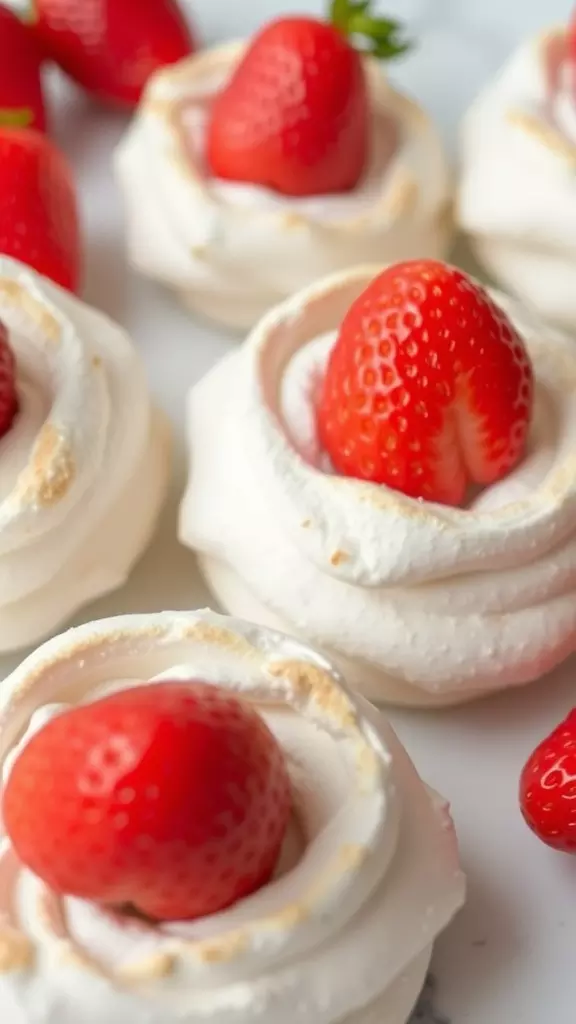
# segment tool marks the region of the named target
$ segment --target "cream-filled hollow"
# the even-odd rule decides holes
[[[367,58],[366,67],[372,111],[372,142],[370,162],[363,179],[353,191],[336,195],[295,199],[259,187],[214,179],[209,174],[204,157],[204,140],[211,98],[226,83],[245,50],[245,44],[234,43],[211,49],[160,71],[151,80],[134,119],[116,153],[115,164],[126,207],[128,250],[132,262],[138,270],[173,287],[193,310],[235,328],[250,328],[269,307],[321,276],[362,262],[443,256],[451,236],[450,178],[440,140],[427,115],[411,100],[394,89],[379,64]],[[394,128],[394,144],[390,144],[390,126]]]
[[[0,320],[5,324],[16,358],[19,411],[10,431],[0,440],[0,651],[14,650],[43,638],[85,603],[120,586],[150,538],[166,489],[169,448],[168,427],[152,407],[144,372],[132,343],[122,330],[102,314],[10,258],[0,256]]]
[[[576,85],[573,68],[565,58],[566,30],[558,28],[524,41],[489,85],[479,95],[464,118],[461,135],[461,172],[457,204],[457,219],[482,264],[503,285],[536,309],[543,317],[559,325],[573,328],[576,323]]]
[[[320,655],[302,643],[268,629],[206,611],[124,616],[79,626],[44,644],[4,681],[0,696],[0,764],[6,777],[15,751],[20,753],[34,729],[69,705],[93,700],[101,693],[149,680],[198,678],[230,689],[254,703],[284,748],[293,790],[292,822],[276,874],[268,885],[221,913],[189,923],[152,925],[123,918],[78,900],[56,895],[18,863],[7,836],[0,840],[0,1016],[12,1024],[121,1024],[199,1024],[205,1020],[222,1024],[292,1024],[295,1013],[304,1024],[404,1024],[423,981],[433,941],[463,902],[464,888],[454,830],[446,805],[425,786],[382,715],[348,690],[340,674]]]
[[[483,491],[467,509],[453,508],[416,500],[383,486],[334,475],[317,439],[314,406],[316,385],[346,310],[382,268],[364,267],[323,280],[269,313],[240,349],[222,361],[190,391],[188,406],[189,481],[180,512],[180,538],[198,552],[202,569],[214,593],[228,610],[294,633],[324,650],[341,668],[350,683],[373,700],[433,706],[458,702],[536,679],[574,651],[576,629],[576,351],[571,340],[539,322],[516,302],[498,293],[492,294],[523,334],[534,368],[537,396],[526,458],[503,481]]]

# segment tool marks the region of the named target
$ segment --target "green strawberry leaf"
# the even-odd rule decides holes
[[[335,27],[348,37],[359,43],[359,49],[373,56],[383,59],[390,59],[398,57],[407,52],[412,46],[403,36],[403,26],[394,20],[373,15],[370,11],[371,0],[331,0],[330,9],[330,18]]]

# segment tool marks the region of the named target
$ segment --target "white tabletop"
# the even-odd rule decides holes
[[[576,1019],[576,914],[575,910],[576,860],[549,852],[531,836],[519,817],[516,796],[518,774],[525,758],[540,737],[575,704],[574,663],[533,687],[459,710],[428,714],[392,711],[391,718],[425,778],[450,799],[459,833],[463,859],[470,880],[468,905],[438,944],[433,965],[438,984],[431,1001],[426,996],[416,1021],[427,1024],[519,1024],[572,1024]],[[57,135],[76,167],[89,249],[85,297],[128,327],[146,361],[155,395],[174,423],[178,446],[173,494],[154,543],[123,590],[83,611],[78,621],[126,611],[204,606],[212,600],[197,576],[193,557],[175,540],[175,516],[183,478],[182,428],[185,392],[235,341],[192,320],[165,291],[130,274],[123,252],[121,206],[112,178],[110,154],[126,123],[120,116],[104,112],[67,90],[58,103]],[[569,0],[390,0],[379,7],[407,18],[413,37],[420,39],[420,48],[394,70],[395,78],[417,95],[437,119],[450,146],[454,145],[456,125],[465,105],[523,34],[553,20],[565,20],[571,5]],[[193,0],[203,39],[211,41],[251,31],[266,17],[284,10],[322,11],[321,0]],[[18,658],[0,659],[0,674],[8,671]]]

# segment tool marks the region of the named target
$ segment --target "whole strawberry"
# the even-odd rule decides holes
[[[18,409],[18,401],[16,387],[16,363],[14,353],[10,345],[8,333],[5,325],[0,320],[0,439],[8,432]]]
[[[573,92],[576,96],[576,80],[574,76],[574,68],[576,64],[576,8],[574,8],[564,37],[555,36],[553,40],[553,48],[551,56],[554,63],[559,64],[565,60],[571,68],[572,74],[572,84]],[[561,84],[559,80],[561,76],[558,74],[557,86]]]
[[[5,829],[20,860],[56,891],[107,905],[129,905],[152,918],[166,920],[191,919],[216,912],[267,883],[276,865],[290,814],[290,786],[282,751],[264,721],[249,704],[206,682],[166,682],[135,687],[60,714],[30,739],[16,759],[3,793],[2,812]]]
[[[77,291],[80,283],[81,265],[81,244],[75,188],[71,171],[65,157],[47,137],[34,130],[0,128],[0,252],[18,259],[71,291]]]
[[[192,34],[176,0],[35,0],[35,17],[34,31],[46,54],[82,87],[104,100],[132,107],[137,104],[148,79],[153,72],[190,54],[195,46]]]
[[[522,815],[530,828],[544,843],[560,851],[576,853],[576,708],[567,717],[536,749],[528,760],[521,774],[519,799]]]
[[[0,109],[5,124],[12,119],[15,124],[31,126],[43,131],[46,125],[45,108],[41,79],[41,51],[38,42],[30,28],[6,7],[0,5]]]
[[[391,57],[407,49],[397,36],[398,27],[391,21],[370,16],[368,3],[351,0],[336,0],[332,6],[333,25],[310,17],[285,17],[268,24],[253,40],[225,88],[215,97],[207,133],[206,158],[214,176],[257,184],[293,197],[351,190],[358,183],[366,167],[370,150],[371,116],[362,55],[348,42],[347,35],[364,35],[371,40],[371,53]]]
[[[463,500],[469,484],[486,485],[503,478],[523,456],[531,419],[533,395],[533,373],[524,342],[510,320],[481,287],[460,270],[437,261],[417,260],[389,267],[369,285],[347,313],[328,361],[317,408],[318,435],[336,470],[342,474],[387,485],[410,496],[458,506]]]

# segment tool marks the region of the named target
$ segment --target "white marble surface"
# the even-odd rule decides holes
[[[553,854],[535,841],[520,820],[516,799],[517,777],[524,759],[534,744],[575,702],[574,663],[530,689],[459,710],[432,714],[394,712],[391,717],[425,777],[450,798],[460,835],[463,859],[471,880],[468,905],[438,945],[434,963],[439,985],[434,999],[440,1020],[445,1014],[453,1024],[572,1024],[576,1019],[576,913],[574,907],[576,860]],[[133,334],[146,360],[157,398],[173,420],[178,440],[178,454],[172,501],[154,544],[123,591],[85,610],[81,619],[124,611],[204,605],[211,600],[196,576],[193,557],[175,541],[175,511],[183,474],[181,438],[185,391],[234,341],[193,321],[158,287],[135,279],[126,269],[122,244],[121,209],[111,175],[110,153],[123,128],[122,118],[99,110],[68,91],[58,105],[57,134],[74,163],[81,192],[88,247],[87,299],[123,322]],[[407,17],[413,37],[420,37],[420,48],[394,70],[395,77],[414,92],[438,118],[447,140],[453,146],[457,121],[466,103],[524,32],[566,18],[571,4],[562,0],[391,0],[380,7]],[[254,29],[265,16],[287,9],[321,12],[322,0],[194,0],[197,19],[205,39],[215,40]],[[17,658],[0,662],[0,671],[7,671]],[[427,1010],[424,1024],[433,1024]]]

